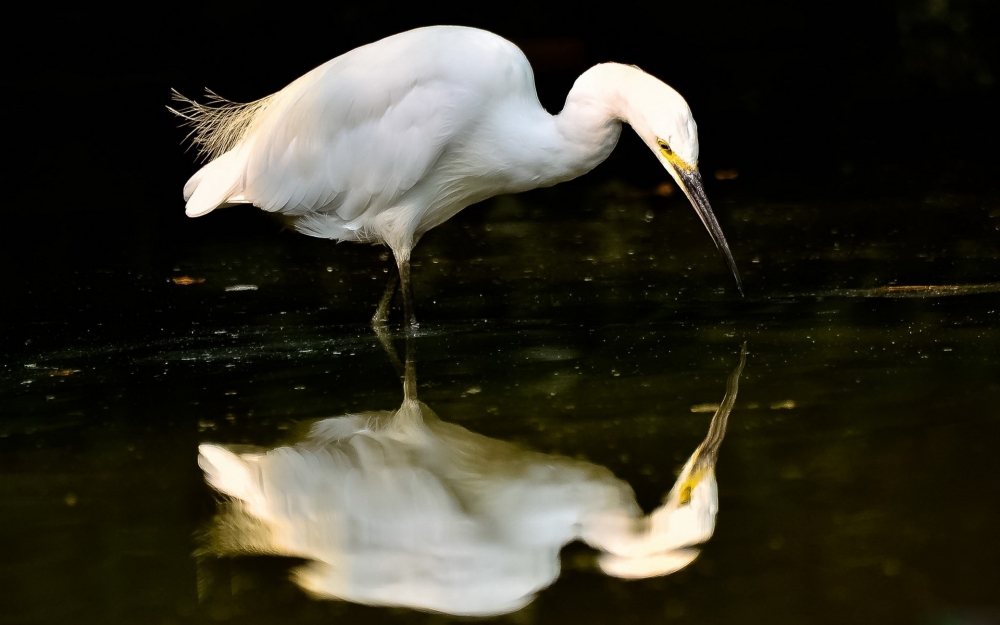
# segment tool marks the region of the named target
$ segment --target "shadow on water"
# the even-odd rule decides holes
[[[418,398],[412,338],[407,337],[402,406],[398,410],[357,413],[315,421],[301,442],[269,449],[242,450],[215,444],[200,444],[199,463],[210,486],[228,497],[204,536],[201,594],[211,593],[211,570],[203,558],[212,555],[271,554],[308,559],[292,573],[296,583],[315,596],[373,605],[401,606],[467,616],[499,615],[520,609],[556,580],[560,571],[560,549],[578,539],[598,551],[597,567],[609,576],[636,580],[669,574],[688,566],[699,554],[695,547],[713,536],[718,505],[715,466],[746,358],[746,345],[710,423],[708,435],[688,459],[662,504],[645,517],[630,487],[602,466],[553,454],[538,453],[443,421]],[[398,361],[387,337],[383,336],[391,360]]]

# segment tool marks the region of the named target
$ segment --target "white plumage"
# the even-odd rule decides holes
[[[739,281],[731,254],[704,194],[697,168],[699,150],[696,125],[683,98],[675,90],[635,67],[611,63],[594,66],[577,80],[560,115],[550,115],[539,105],[529,62],[515,45],[491,33],[470,28],[441,26],[411,30],[353,50],[316,68],[273,95],[249,104],[232,104],[217,98],[213,106],[197,104],[178,95],[189,106],[179,112],[193,127],[194,141],[211,160],[184,187],[188,216],[201,216],[221,206],[248,203],[281,215],[299,232],[335,240],[384,243],[391,247],[399,266],[408,303],[409,254],[421,235],[469,205],[495,195],[551,185],[580,176],[604,160],[615,147],[623,120],[631,124],[687,194]]]
[[[407,361],[403,404],[398,410],[347,415],[315,422],[305,441],[254,453],[237,453],[217,444],[202,444],[198,461],[209,485],[231,498],[213,524],[209,551],[219,554],[268,553],[307,558],[310,562],[294,571],[295,582],[317,595],[376,605],[397,605],[456,614],[485,616],[517,610],[560,575],[560,548],[579,539],[600,551],[599,566],[608,575],[631,579],[665,575],[683,568],[698,556],[697,546],[713,536],[718,506],[715,466],[745,361],[745,346],[738,367],[730,376],[723,401],[713,417],[706,440],[694,451],[662,505],[644,517],[629,486],[604,467],[560,456],[533,452],[442,421],[415,396],[416,382],[411,359]]]

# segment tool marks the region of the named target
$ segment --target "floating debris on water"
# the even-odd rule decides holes
[[[674,185],[669,182],[664,181],[656,187],[654,191],[655,195],[662,197],[670,197],[675,193],[675,189]]]
[[[789,399],[783,401],[771,403],[770,406],[771,409],[794,409],[796,406],[796,401]]]
[[[205,282],[205,278],[196,278],[189,276],[180,276],[174,277],[171,281],[175,284],[179,285],[183,285],[200,284]]]
[[[254,291],[258,290],[258,286],[251,284],[245,284],[241,285],[233,285],[225,287],[225,291],[229,292],[242,291]]]
[[[840,289],[821,294],[827,296],[864,297],[873,298],[879,297],[886,298],[920,298],[941,297],[1000,292],[1000,283],[990,283],[986,284],[958,285],[917,285],[877,287],[868,289]]]
[[[716,412],[719,408],[720,404],[716,403],[705,403],[701,404],[697,404],[690,407],[690,411],[693,413],[712,413]]]

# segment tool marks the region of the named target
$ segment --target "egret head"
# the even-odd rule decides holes
[[[723,255],[736,281],[741,294],[743,293],[741,280],[734,260],[721,228],[716,219],[705,193],[700,172],[697,166],[698,143],[696,127],[688,112],[688,120],[692,129],[689,136],[677,135],[680,139],[673,142],[661,136],[657,136],[654,149],[664,166],[683,191],[695,209],[699,217],[709,232],[717,248]]]
[[[697,125],[685,100],[678,92],[658,79],[633,66],[617,65],[614,70],[617,75],[622,119],[630,124],[654,153],[690,201],[733,274],[741,293],[742,284],[731,252],[706,196],[698,167],[699,147]]]

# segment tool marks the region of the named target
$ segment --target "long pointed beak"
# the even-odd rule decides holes
[[[680,167],[675,167],[683,190],[685,194],[694,207],[699,217],[711,236],[718,250],[723,254],[724,258],[736,281],[740,294],[744,295],[742,284],[735,262],[720,226],[715,217],[704,190],[700,172],[696,169],[686,170]]]

